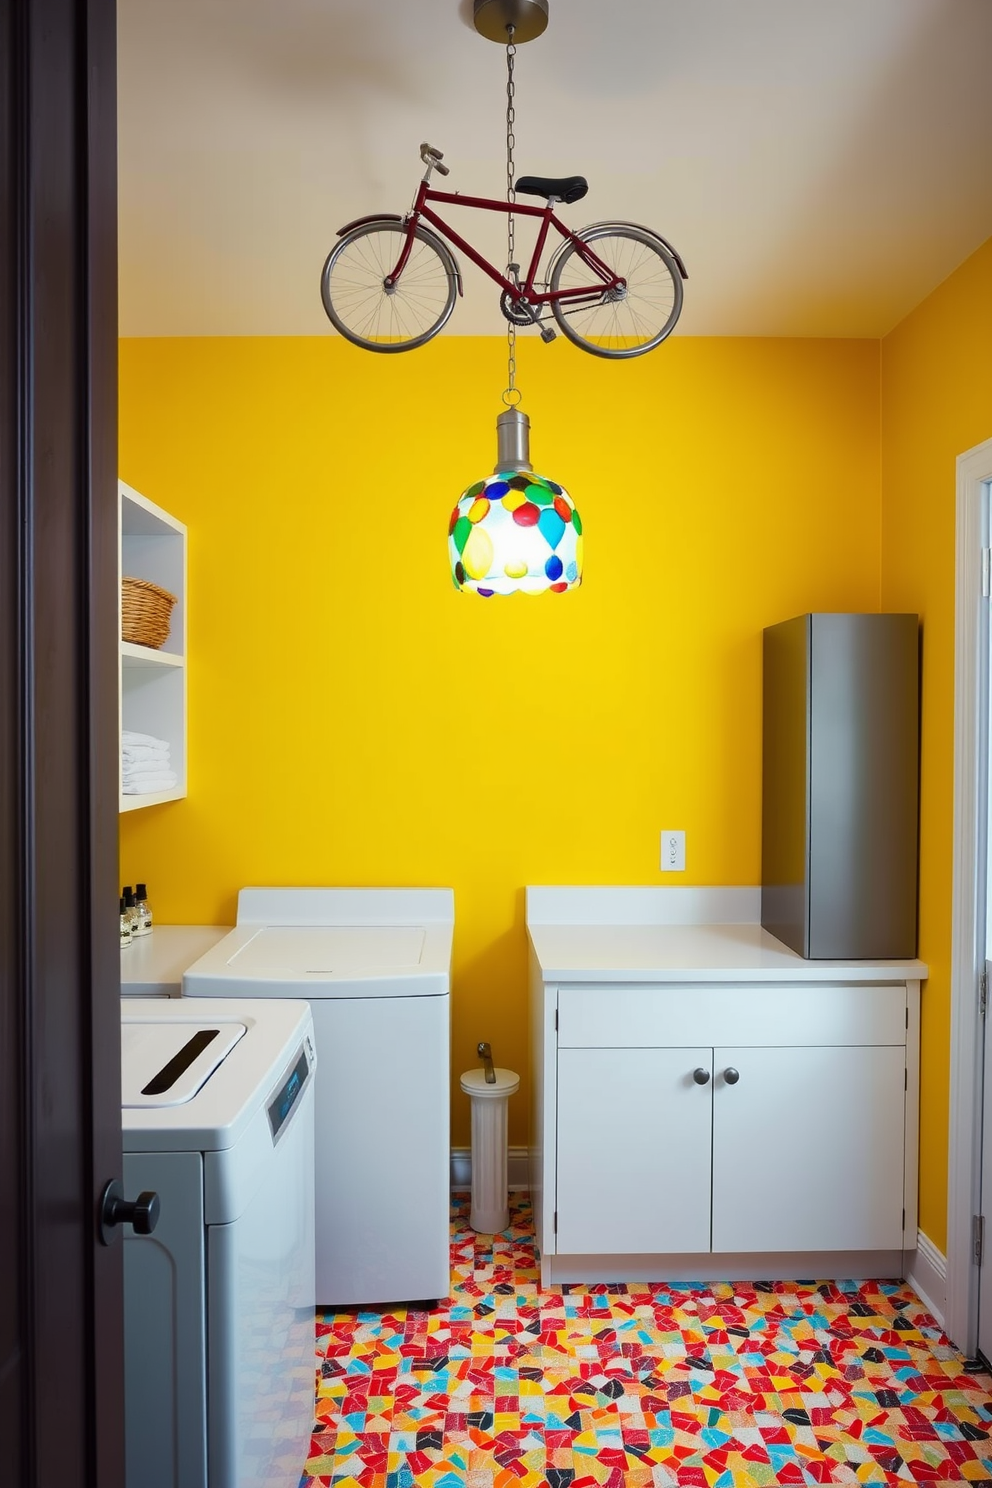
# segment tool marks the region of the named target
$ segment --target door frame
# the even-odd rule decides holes
[[[957,457],[956,470],[955,644],[954,657],[954,773],[948,1194],[948,1225],[945,1324],[947,1335],[969,1356],[977,1350],[979,1269],[974,1256],[973,1217],[980,1212],[983,1027],[979,998],[986,951],[987,832],[989,669],[989,600],[982,592],[989,587],[989,543],[988,484],[992,479],[992,438]]]
[[[116,48],[114,0],[7,0],[0,11],[0,962],[0,1478],[21,1488],[124,1488],[123,1244],[101,1244],[101,1196],[107,1182],[122,1177],[117,829],[118,759]]]

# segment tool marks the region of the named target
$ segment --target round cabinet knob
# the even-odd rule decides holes
[[[150,1191],[142,1191],[134,1201],[125,1201],[121,1184],[113,1180],[106,1187],[101,1198],[99,1217],[99,1235],[102,1244],[109,1245],[116,1237],[116,1228],[123,1223],[131,1225],[135,1234],[147,1236],[155,1230],[160,1216],[161,1203],[157,1193]]]
[[[124,1223],[130,1223],[136,1235],[148,1236],[155,1230],[160,1216],[161,1205],[159,1195],[152,1191],[142,1191],[133,1203],[125,1203],[122,1207],[121,1218]]]
[[[710,1079],[710,1072],[702,1067],[697,1067],[693,1072],[693,1080],[698,1086],[706,1085]]]
[[[739,1071],[733,1067],[727,1067],[723,1073],[723,1077],[726,1083],[730,1085],[734,1085],[739,1081],[740,1077]]]

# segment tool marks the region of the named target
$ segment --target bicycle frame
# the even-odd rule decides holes
[[[541,207],[437,191],[431,188],[426,177],[420,183],[414,205],[405,220],[406,236],[397,264],[386,281],[390,285],[400,278],[411,253],[417,223],[423,218],[468,257],[515,301],[525,301],[532,305],[549,305],[555,301],[580,299],[625,287],[626,281],[603,263],[588,245],[557,218],[550,202]],[[495,268],[478,251],[431,209],[428,202],[488,210],[540,219],[540,227],[524,284],[516,284]],[[538,291],[534,286],[539,264],[552,224],[564,240],[573,243],[583,260],[602,280],[599,285],[575,286],[566,289]]]

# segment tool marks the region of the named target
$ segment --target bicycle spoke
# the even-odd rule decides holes
[[[633,225],[620,224],[589,231],[582,239],[610,275],[623,283],[620,289],[612,292],[604,283],[602,270],[589,263],[574,244],[563,253],[552,276],[551,291],[588,288],[590,294],[551,301],[555,318],[566,335],[583,348],[608,356],[632,356],[652,348],[669,334],[681,309],[681,282],[676,265],[654,237]],[[605,285],[597,295],[595,282]]]
[[[457,295],[454,277],[442,252],[429,237],[415,236],[405,263],[395,282],[387,288],[385,280],[396,271],[404,251],[407,230],[401,224],[371,223],[345,235],[324,266],[320,288],[325,308],[337,330],[361,346],[375,350],[401,350],[421,344],[435,334],[449,317]]]
[[[403,313],[403,304],[395,296],[390,300],[391,322],[391,329],[393,324],[397,325],[402,333],[409,334],[408,328],[404,320]]]
[[[378,319],[381,315],[382,305],[382,300],[377,300],[371,304],[366,319],[359,324],[362,331],[371,334],[373,327],[378,325]]]
[[[371,314],[381,305],[382,299],[381,294],[369,292],[361,296],[353,297],[348,301],[348,317],[353,317],[357,320],[367,311]]]

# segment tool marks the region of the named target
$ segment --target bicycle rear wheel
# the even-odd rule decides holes
[[[551,275],[550,290],[588,288],[589,293],[579,298],[552,301],[552,310],[559,327],[568,339],[585,351],[608,358],[629,358],[645,353],[660,344],[672,331],[682,308],[683,296],[682,280],[676,261],[662,243],[647,231],[634,225],[613,223],[586,229],[577,234],[606,266],[626,281],[625,289],[613,292],[595,289],[596,272],[584,260],[575,244],[568,244],[556,260]]]
[[[399,261],[406,230],[402,222],[382,220],[359,225],[343,236],[326,260],[321,277],[321,293],[325,311],[339,333],[363,349],[388,353],[417,348],[435,336],[451,315],[457,295],[457,267],[444,245],[419,225],[415,230],[410,256],[396,284],[388,288],[384,282]]]

